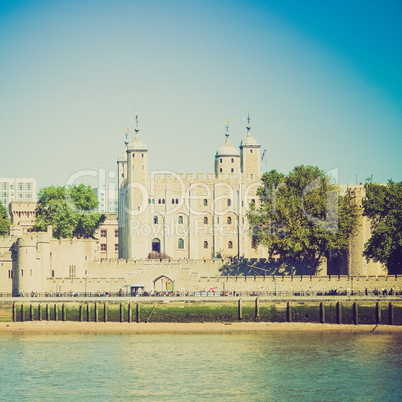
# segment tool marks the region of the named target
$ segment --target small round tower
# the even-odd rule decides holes
[[[229,122],[227,119],[226,131],[225,135],[226,139],[225,143],[220,147],[216,153],[215,158],[215,175],[218,179],[222,174],[239,173],[240,171],[240,157],[239,150],[229,142]]]

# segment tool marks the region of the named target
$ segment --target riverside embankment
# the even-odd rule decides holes
[[[346,296],[298,297],[289,298],[266,297],[187,297],[183,298],[169,297],[160,298],[150,297],[115,298],[111,297],[83,298],[4,298],[0,300],[0,321],[9,322],[48,321],[75,322],[158,323],[214,323],[218,322],[233,323],[246,322],[285,323],[299,323],[389,325],[402,325],[402,299],[396,296],[378,297],[350,297]]]

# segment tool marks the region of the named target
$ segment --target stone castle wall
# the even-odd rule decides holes
[[[221,259],[189,260],[184,259],[174,260],[95,260],[98,250],[98,242],[91,240],[61,240],[51,239],[51,233],[31,233],[18,236],[0,238],[0,293],[27,294],[34,292],[42,293],[47,292],[117,292],[121,289],[126,290],[132,285],[143,286],[146,291],[166,291],[166,283],[171,282],[175,291],[206,291],[210,290],[235,292],[244,291],[267,292],[301,292],[324,292],[335,289],[339,291],[372,289],[402,290],[402,276],[368,275],[345,275],[327,276],[325,271],[322,276],[296,275],[236,276],[220,276],[219,268],[230,260]],[[278,262],[273,262],[272,267],[278,266]]]

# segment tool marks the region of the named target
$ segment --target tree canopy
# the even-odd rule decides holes
[[[0,235],[5,236],[3,235],[8,235],[8,229],[10,225],[9,215],[7,210],[6,208],[0,200]]]
[[[53,225],[53,236],[57,238],[70,238],[74,237],[81,238],[89,238],[93,237],[95,231],[105,219],[105,215],[94,211],[98,206],[98,202],[95,193],[91,187],[80,184],[81,185],[67,187],[53,186],[42,188],[39,193],[36,211],[36,220],[33,231],[46,231],[49,225]]]
[[[350,203],[349,194],[341,195],[339,189],[324,172],[317,167],[303,165],[295,167],[287,176],[274,170],[262,175],[262,185],[258,190],[258,195],[260,199],[260,208],[251,203],[248,218],[251,228],[253,246],[263,245],[267,247],[270,257],[278,255],[284,260],[295,259],[304,261],[310,265],[312,274],[317,274],[319,265],[323,257],[328,255],[332,251],[341,251],[347,249],[350,237],[355,231],[357,227],[358,207]]]
[[[402,182],[396,183],[391,180],[386,185],[371,183],[366,183],[366,198],[363,202],[363,215],[371,218],[372,230],[372,236],[366,244],[363,254],[368,260],[371,259],[377,262],[380,262],[386,266],[389,274],[402,274]]]

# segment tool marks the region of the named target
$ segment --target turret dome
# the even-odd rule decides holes
[[[227,137],[226,141],[223,146],[220,147],[216,153],[216,156],[239,156],[239,150],[229,142],[228,137]]]
[[[128,145],[128,150],[142,151],[146,151],[147,149],[147,147],[144,141],[141,140],[137,132],[136,136],[135,137]]]
[[[242,146],[260,145],[257,141],[250,133],[249,126],[248,128],[248,133],[244,139],[242,140],[241,145]]]
[[[125,150],[121,152],[118,158],[118,162],[126,162],[127,160],[126,148]]]

